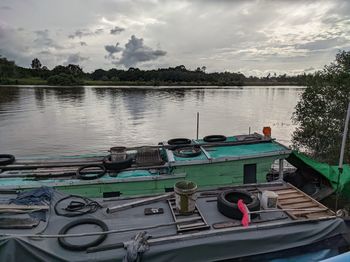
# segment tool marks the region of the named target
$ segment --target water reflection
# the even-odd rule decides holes
[[[85,93],[85,88],[80,86],[78,87],[73,87],[75,88],[69,87],[60,87],[50,88],[46,88],[48,95],[52,95],[50,93],[59,101],[62,102],[73,103],[77,103],[81,104],[84,99]]]
[[[212,88],[202,89],[139,89],[135,88],[127,89],[95,87],[0,87],[0,143],[1,153],[11,153],[18,156],[31,155],[47,155],[88,153],[104,151],[113,145],[137,145],[154,144],[175,137],[195,137],[196,131],[196,112],[200,112],[200,136],[215,134],[233,135],[248,132],[249,128],[253,131],[261,132],[263,126],[268,125],[272,127],[273,136],[288,141],[294,128],[290,119],[294,110],[295,105],[302,90],[294,87],[278,88],[274,87],[261,87],[237,89],[216,89]]]
[[[18,101],[20,97],[20,89],[19,89],[15,87],[1,87],[0,92],[0,109],[5,108],[10,105],[7,104],[14,103],[18,103]]]

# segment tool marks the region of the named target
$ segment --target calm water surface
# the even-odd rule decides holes
[[[112,146],[123,145],[127,146],[155,144],[176,137],[196,138],[196,112],[200,112],[200,137],[212,134],[233,135],[247,133],[250,127],[253,132],[261,132],[263,126],[272,126],[272,134],[282,142],[288,145],[294,127],[291,121],[292,112],[304,87],[253,87],[217,89],[213,88],[197,89],[175,89],[171,88],[153,89],[141,89],[105,87],[0,87],[0,153],[10,153],[17,156],[40,155],[68,155],[86,153],[104,152]]]

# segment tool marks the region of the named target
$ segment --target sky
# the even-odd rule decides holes
[[[184,65],[189,69],[205,66],[208,72],[223,71],[240,72],[246,75],[264,76],[269,73],[284,74],[294,74],[314,72],[333,61],[338,50],[350,50],[350,1],[343,0],[321,1],[264,1],[194,0],[190,1],[164,0],[130,0],[0,0],[0,55],[15,61],[19,66],[29,67],[33,58],[37,58],[50,69],[57,65],[79,64],[87,73],[99,68],[108,69],[114,68],[125,69],[132,67],[152,69]]]

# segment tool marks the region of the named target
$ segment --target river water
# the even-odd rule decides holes
[[[233,135],[251,132],[261,132],[263,126],[272,126],[272,135],[284,144],[289,144],[292,133],[295,127],[291,120],[294,108],[304,87],[287,86],[281,87],[227,87],[223,89],[213,88],[175,88],[165,87],[145,88],[89,87],[12,87],[0,87],[0,154],[9,153],[16,156],[67,155],[104,152],[112,146],[153,145],[171,138],[180,137],[196,138],[196,113],[200,113],[199,137],[214,134]]]

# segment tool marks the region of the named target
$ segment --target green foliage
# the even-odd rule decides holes
[[[348,104],[350,100],[350,52],[342,51],[337,54],[334,62],[321,71],[316,73],[314,77],[308,79],[307,87],[303,93],[294,113],[293,120],[298,126],[293,134],[293,146],[306,152],[318,160],[334,164],[338,161],[344,125]],[[345,160],[349,163],[350,157],[350,151],[346,150]],[[348,137],[347,149],[349,147],[349,135]]]
[[[16,72],[15,67],[15,65],[13,61],[8,61],[6,58],[0,57],[0,81],[3,82],[8,78],[14,76]]]
[[[235,85],[276,85],[305,84],[306,75],[292,76],[282,75],[265,78],[251,77],[247,78],[242,73],[226,72],[220,72],[206,73],[207,68],[203,66],[193,70],[187,69],[183,64],[175,67],[161,68],[154,70],[142,70],[138,68],[130,68],[127,70],[122,70],[114,68],[109,70],[98,69],[91,73],[85,73],[79,65],[70,64],[66,66],[59,65],[50,70],[46,66],[42,66],[40,61],[36,57],[31,64],[31,68],[24,68],[16,66],[14,62],[10,61],[0,56],[0,83],[7,84],[15,82],[22,83],[21,79],[35,79],[39,78],[38,84],[42,84],[46,79],[48,84],[71,85],[75,83],[82,84],[83,81],[87,83],[96,84],[89,80],[97,81],[102,81],[109,85],[151,85],[155,86],[164,85],[195,85],[199,86],[204,85],[224,86]],[[68,77],[67,79],[63,79],[61,73]]]
[[[69,86],[80,85],[84,84],[82,80],[77,78],[72,75],[67,74],[63,73],[59,73],[61,74],[51,76],[47,79],[47,83],[50,85]]]
[[[41,68],[42,65],[38,58],[36,58],[32,60],[31,67],[32,69],[36,69],[36,70]]]

